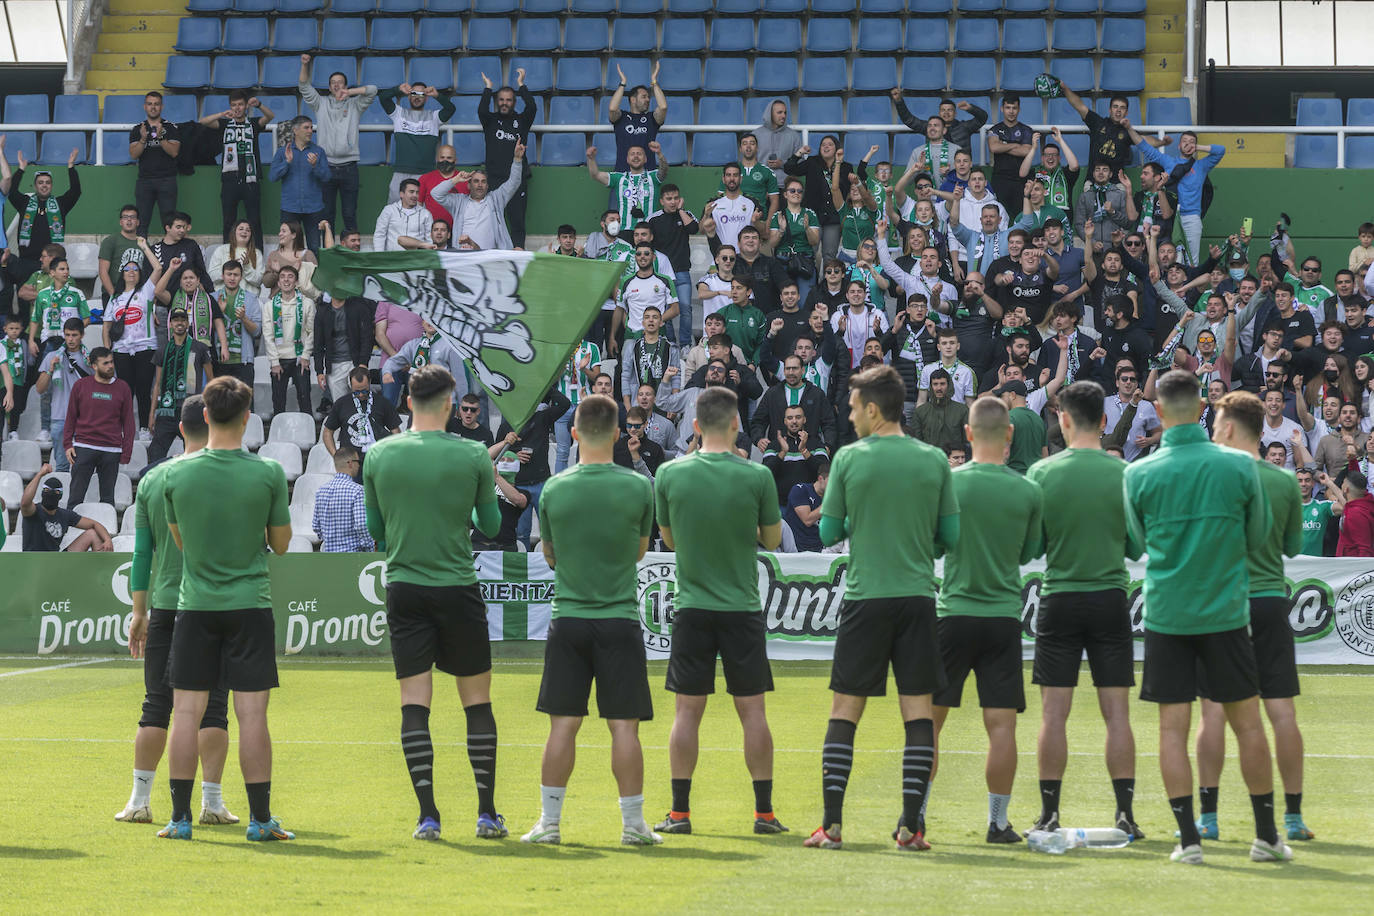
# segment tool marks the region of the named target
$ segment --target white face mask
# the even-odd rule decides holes
[[[621,227],[620,221],[611,221],[606,224],[606,234],[613,237],[619,234]]]

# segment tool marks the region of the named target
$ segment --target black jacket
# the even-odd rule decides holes
[[[699,221],[693,216],[688,224],[684,225],[681,220],[680,212],[671,214],[660,212],[646,220],[653,233],[653,246],[668,258],[675,272],[689,271],[691,265],[690,244],[690,236],[699,233]]]
[[[1139,378],[1143,378],[1147,373],[1147,361],[1153,352],[1153,342],[1150,334],[1135,321],[1130,321],[1123,330],[1108,326],[1102,333],[1101,346],[1107,353],[1105,364],[1100,368],[1099,377],[1107,387],[1109,394],[1114,388],[1115,367],[1122,358],[1129,358],[1135,367]]]
[[[753,302],[765,315],[780,309],[779,293],[783,285],[793,282],[783,266],[777,259],[760,252],[754,261],[746,261],[742,253],[737,254],[733,276],[741,278],[748,278],[752,284]],[[719,246],[718,238],[710,237],[713,258]]]
[[[322,304],[315,309],[314,328],[314,362],[316,374],[328,374],[330,366],[336,362],[350,361],[354,366],[368,365],[375,339],[374,324],[375,302],[361,297],[350,297],[343,302],[349,350],[346,354],[334,353],[334,318],[335,310],[332,304]]]
[[[497,114],[492,105],[493,93],[491,89],[484,89],[478,105],[478,119],[483,128],[485,136],[485,167],[488,174],[489,186],[494,190],[509,177],[514,155],[514,147],[517,142],[528,145],[530,129],[537,115],[537,101],[528,87],[519,87],[516,91],[521,104],[508,115]],[[522,180],[527,183],[531,176],[530,155],[523,159]]]
[[[906,387],[906,403],[914,403],[917,398],[920,380],[917,374],[915,361],[900,356],[906,345],[910,332],[908,323],[904,322],[895,325],[882,339],[883,350],[890,354],[892,366],[897,369]],[[923,366],[939,361],[939,356],[935,341],[935,335],[923,323],[918,332],[916,341],[921,351]]]
[[[52,241],[45,208],[39,206],[35,215],[28,245],[20,247],[18,228],[11,242],[22,258],[38,261],[43,247]],[[59,210],[65,221],[82,194],[78,170],[74,167],[68,168],[69,189],[55,198]],[[36,194],[24,193],[19,190],[24,174],[24,168],[14,169],[8,199],[18,214],[21,228],[31,196],[36,198]]]
[[[970,103],[968,111],[970,118],[960,121],[957,116],[955,121],[946,123],[946,138],[951,143],[966,150],[971,149],[970,140],[987,122],[988,114],[984,109]],[[902,123],[912,130],[924,136],[926,128],[926,119],[919,118],[910,111],[904,98],[896,99],[896,112]],[[894,163],[894,174],[901,168]]]
[[[835,450],[837,443],[834,411],[825,392],[811,382],[804,382],[800,403],[805,411],[809,445],[812,451],[819,451],[822,447],[828,450],[827,459]],[[766,391],[753,414],[750,424],[750,439],[755,442],[765,439],[773,443],[777,432],[785,429],[784,418],[787,407],[785,384],[781,382]]]
[[[526,448],[533,450],[529,461],[522,464],[516,476],[515,483],[518,487],[543,483],[551,476],[548,460],[548,443],[556,421],[572,407],[570,400],[555,389],[551,389],[545,396],[543,409],[538,409],[519,431],[519,439],[515,447],[517,451]],[[496,439],[502,439],[513,430],[509,422],[503,419],[496,433]]]
[[[785,161],[783,169],[786,174],[802,177],[805,183],[803,205],[816,213],[823,226],[837,224],[841,221],[833,204],[829,179],[831,170],[827,168],[819,155],[813,155],[803,158],[795,154]],[[848,162],[842,162],[840,170],[840,180],[843,187],[848,188],[848,179],[854,170]]]

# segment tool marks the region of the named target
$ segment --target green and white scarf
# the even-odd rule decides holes
[[[430,350],[439,338],[437,330],[434,334],[424,336],[420,339],[415,353],[411,362],[412,369],[418,369],[430,363]]]
[[[1140,222],[1137,227],[1137,231],[1146,231],[1147,227],[1155,222],[1155,216],[1158,193],[1153,191],[1145,191],[1143,194],[1142,203],[1140,209]]]
[[[230,356],[228,364],[240,364],[242,357],[242,343],[243,327],[242,320],[237,317],[237,308],[245,303],[245,295],[244,290],[242,285],[232,293],[223,287],[219,292],[220,297],[223,304],[222,308],[225,318],[226,334]]]
[[[295,291],[292,316],[294,329],[294,353],[296,358],[300,358],[303,354],[303,345],[301,324],[303,309],[303,300],[299,291]],[[279,341],[284,341],[282,296],[280,292],[273,295],[270,304],[275,338]]]
[[[1069,190],[1063,168],[1056,168],[1052,170],[1038,170],[1035,176],[1036,179],[1046,186],[1047,202],[1066,211],[1069,206]]]
[[[6,338],[0,342],[0,346],[4,351],[4,361],[8,366],[14,385],[21,385],[25,382],[27,361],[25,354],[25,341],[21,338],[12,343]]]
[[[1077,380],[1080,369],[1080,353],[1077,345],[1078,339],[1078,332],[1076,329],[1069,337],[1066,345],[1068,349],[1068,366],[1064,382],[1066,386]]]
[[[208,346],[212,346],[213,334],[213,317],[212,300],[205,290],[197,288],[189,298],[184,290],[177,289],[170,306],[171,311],[180,308],[186,311],[190,320],[190,337]]]
[[[1174,354],[1181,342],[1185,329],[1185,325],[1181,324],[1176,326],[1159,353],[1149,358],[1147,364],[1150,369],[1166,370],[1172,367]]]
[[[951,152],[951,146],[948,140],[941,140],[936,146],[927,138],[925,146],[926,161],[928,169],[941,175],[950,168]],[[935,149],[940,150],[937,158]]]
[[[61,244],[64,240],[64,228],[63,217],[56,198],[50,196],[40,203],[37,194],[30,194],[21,222],[19,236],[20,246],[29,246],[33,229],[41,206],[47,218],[51,242]]]
[[[177,345],[174,339],[169,339],[164,351],[162,365],[163,373],[156,414],[161,417],[171,417],[176,415],[176,406],[186,398],[191,385],[190,375],[194,370],[194,363],[189,357],[192,347],[192,338],[188,335],[181,345]]]
[[[910,361],[915,364],[915,378],[919,381],[923,372],[924,364],[924,354],[918,338],[920,330],[924,328],[924,322],[918,327],[912,327],[909,323],[907,329],[907,336],[899,356]]]

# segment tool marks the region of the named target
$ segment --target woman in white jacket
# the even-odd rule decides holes
[[[215,248],[208,259],[207,270],[211,277],[218,285],[224,263],[237,260],[243,268],[242,284],[246,293],[256,299],[261,298],[263,274],[267,262],[263,254],[252,243],[253,232],[251,224],[246,220],[241,220],[232,228],[231,241]]]

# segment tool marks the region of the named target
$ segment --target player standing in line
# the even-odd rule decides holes
[[[1068,448],[1031,466],[1026,477],[1041,486],[1044,505],[1056,509],[1042,514],[1047,563],[1037,618],[1032,682],[1041,686],[1042,710],[1038,757],[1042,812],[1032,828],[1051,831],[1059,829],[1060,794],[1068,753],[1066,727],[1085,650],[1106,729],[1106,762],[1116,800],[1116,826],[1136,840],[1145,836],[1134,821],[1135,743],[1129,720],[1130,688],[1135,685],[1130,610],[1127,603],[1126,528],[1121,486],[1126,464],[1102,450],[1100,438],[1105,422],[1103,389],[1094,381],[1074,382],[1059,393],[1060,423]]]
[[[675,608],[666,689],[676,694],[675,715],[669,743],[673,808],[656,829],[664,833],[691,834],[690,795],[692,777],[698,758],[698,731],[714,684],[717,656],[721,660],[726,685],[742,725],[745,762],[752,778],[755,797],[754,833],[775,834],[788,831],[772,812],[773,742],[765,712],[765,697],[774,687],[766,650],[766,631],[758,588],[757,544],[770,551],[781,543],[781,524],[776,485],[769,469],[738,456],[733,449],[740,430],[738,398],[726,387],[711,387],[699,395],[693,427],[702,445],[694,452],[662,466],[656,480],[657,517],[665,545],[676,552]]]
[[[1257,834],[1249,853],[1253,861],[1287,861],[1293,852],[1279,840],[1274,822],[1272,762],[1258,704],[1259,678],[1249,627],[1247,554],[1263,550],[1273,521],[1253,457],[1209,442],[1199,420],[1202,404],[1197,376],[1182,370],[1170,370],[1157,381],[1158,412],[1164,429],[1161,448],[1127,467],[1124,484],[1129,551],[1146,551],[1144,666],[1141,699],[1159,704],[1161,773],[1181,837],[1170,860],[1188,864],[1202,864],[1200,839],[1193,813],[1192,776],[1187,750],[1192,704],[1199,694],[1198,671],[1206,669],[1206,694],[1221,705],[1237,737],[1242,773],[1250,792]]]
[[[840,849],[843,801],[852,764],[856,729],[868,697],[884,696],[889,662],[893,670],[905,732],[902,766],[903,815],[895,835],[899,850],[927,850],[920,817],[936,750],[931,695],[946,684],[936,633],[933,560],[937,545],[947,548],[959,541],[959,506],[952,486],[948,461],[942,451],[905,435],[901,423],[906,390],[897,370],[880,365],[850,378],[850,419],[860,439],[836,452],[821,508],[820,537],[826,546],[850,538],[850,562],[834,650],[830,688],[835,693],[822,752],[824,820],[805,842],[806,847]]]
[[[548,480],[540,499],[541,550],[555,574],[555,593],[537,709],[550,716],[550,729],[541,764],[541,816],[522,841],[529,843],[559,844],[562,805],[575,760],[576,736],[587,714],[592,681],[596,681],[598,714],[608,723],[612,744],[611,758],[623,822],[621,840],[623,845],[654,845],[663,839],[648,828],[643,815],[643,756],[638,734],[639,723],[653,718],[644,644],[637,611],[637,563],[647,550],[653,525],[653,486],[646,477],[614,463],[613,454],[618,432],[618,406],[609,396],[591,395],[578,402],[571,434],[579,444],[579,463]]]
[[[509,833],[494,805],[497,729],[490,702],[491,658],[484,598],[477,583],[467,519],[488,536],[496,536],[501,524],[492,461],[480,443],[444,431],[453,413],[454,376],[443,366],[431,363],[410,372],[411,429],[373,445],[363,469],[367,526],[378,547],[387,554],[387,619],[401,702],[401,747],[420,808],[414,839],[438,840],[441,832],[440,815],[434,800],[433,748],[428,720],[433,696],[432,667],[454,676],[466,719],[467,750],[478,793],[477,837],[499,839]]]
[[[948,548],[937,606],[937,632],[947,685],[933,695],[936,742],[950,709],[960,706],[963,685],[971,671],[975,675],[982,716],[989,740],[986,765],[989,810],[986,842],[1002,844],[1019,843],[1022,838],[1007,820],[1017,761],[1016,716],[1025,709],[1021,651],[1021,612],[1023,606],[1019,566],[1043,553],[1042,502],[1040,487],[1003,463],[1014,432],[1006,405],[996,396],[985,396],[972,402],[964,436],[972,445],[971,461],[954,470],[951,483],[960,508],[960,532],[956,543]]]
[[[1258,461],[1259,478],[1269,502],[1272,524],[1262,549],[1248,554],[1250,634],[1258,668],[1260,696],[1274,733],[1275,753],[1285,792],[1284,826],[1288,840],[1309,840],[1315,837],[1304,823],[1301,811],[1303,776],[1303,739],[1296,720],[1294,697],[1300,693],[1293,632],[1288,620],[1292,605],[1283,568],[1283,556],[1295,556],[1303,551],[1303,500],[1295,475],[1265,461]],[[1217,806],[1218,787],[1225,754],[1225,717],[1221,705],[1204,698],[1196,743],[1200,807],[1199,834],[1206,839],[1218,839]],[[1217,417],[1213,429],[1213,441],[1257,457],[1262,433],[1263,405],[1253,394],[1231,391],[1216,404]],[[1207,671],[1199,671],[1201,696],[1207,697]]]
[[[168,668],[173,694],[174,721],[169,738],[169,780],[173,803],[172,820],[157,836],[172,839],[191,839],[190,800],[197,764],[198,726],[204,718],[211,690],[222,687],[232,690],[239,731],[239,761],[250,809],[249,841],[294,840],[270,812],[272,749],[266,714],[270,691],[278,685],[266,542],[274,554],[285,554],[291,535],[286,478],[280,465],[241,448],[253,398],[252,387],[227,375],[208,384],[203,393],[208,432],[206,448],[169,464],[163,474],[164,506],[171,537],[182,554],[182,575]]]
[[[149,467],[142,475],[135,502],[135,550],[129,579],[134,612],[130,629],[130,652],[134,658],[144,657],[145,696],[136,739],[132,795],[124,810],[114,816],[117,821],[129,823],[151,823],[150,797],[156,770],[165,748],[172,709],[172,691],[166,682],[167,663],[172,643],[182,568],[182,554],[172,543],[165,516],[164,473],[170,461],[164,460]],[[197,739],[202,768],[202,808],[199,820],[204,825],[239,823],[239,818],[228,811],[222,801],[221,780],[228,750],[227,691],[221,687],[211,689]],[[208,432],[202,395],[192,395],[183,402],[180,429],[187,456],[205,448]]]

